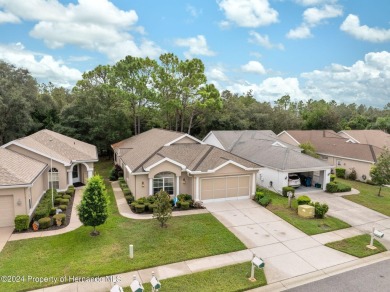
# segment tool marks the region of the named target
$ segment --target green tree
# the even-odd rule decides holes
[[[159,191],[159,192],[155,194],[156,198],[155,205],[156,203],[156,208],[153,209],[153,218],[157,219],[160,223],[161,227],[162,227],[166,226],[166,222],[171,218],[172,210],[172,206],[170,202],[170,198],[169,194],[162,190]]]
[[[90,234],[94,236],[99,235],[99,233],[96,229],[96,227],[104,223],[108,217],[108,209],[109,199],[103,180],[98,174],[89,179],[87,185],[85,189],[80,203],[77,207],[79,219],[83,224],[85,226],[91,226],[95,229]]]
[[[31,116],[38,96],[38,88],[36,80],[31,76],[28,70],[19,68],[0,60],[0,145],[21,137],[26,135],[34,127],[34,122]]]
[[[379,186],[378,196],[381,196],[381,190],[383,185],[390,185],[390,153],[389,149],[385,148],[385,149],[378,158],[377,162],[372,167],[370,173],[373,182]]]
[[[303,149],[302,153],[306,154],[315,158],[319,158],[320,157],[316,152],[316,150],[313,144],[309,142],[305,142],[300,144],[299,147]]]

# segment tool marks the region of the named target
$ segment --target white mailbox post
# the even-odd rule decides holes
[[[161,287],[161,283],[158,280],[153,271],[152,272],[152,277],[150,283],[152,287],[152,291],[154,292],[158,292]]]
[[[110,292],[123,292],[123,288],[117,284],[116,284],[111,288]]]
[[[370,244],[366,246],[367,248],[372,249],[377,249],[374,245],[374,236],[378,238],[382,238],[384,237],[384,233],[374,228],[373,226],[372,230]]]
[[[133,292],[143,292],[144,290],[144,288],[141,283],[137,280],[135,274],[133,277],[133,281],[130,285],[130,287],[132,291]]]
[[[255,267],[259,268],[264,268],[265,264],[263,260],[262,259],[257,257],[254,255],[253,254],[253,258],[251,262],[251,277],[248,279],[253,282],[257,281],[256,280],[254,277],[254,271]]]

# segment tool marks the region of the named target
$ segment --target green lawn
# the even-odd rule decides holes
[[[356,195],[347,195],[342,197],[346,199],[354,202],[376,211],[388,216],[390,216],[390,187],[383,187],[381,193],[381,197],[377,197],[379,187],[356,181],[354,181],[337,178],[336,180],[350,185],[351,187],[356,189],[360,191],[360,194]]]
[[[178,277],[167,279],[161,281],[161,291],[168,291],[175,292],[173,291],[200,292],[198,291],[207,292],[224,291],[228,292],[239,291],[244,291],[258,287],[263,286],[267,284],[263,269],[255,269],[255,275],[256,281],[254,282],[249,281],[251,266],[250,262],[246,263],[243,263],[205,271]],[[145,291],[151,291],[151,286],[148,282],[143,284]],[[124,288],[124,292],[132,292],[129,287]]]
[[[325,244],[327,246],[340,251],[360,258],[369,256],[386,251],[387,250],[381,243],[374,239],[374,246],[378,248],[373,250],[365,247],[370,244],[370,240],[371,236],[367,234],[357,236],[338,241]]]
[[[168,228],[161,228],[156,220],[134,220],[121,217],[118,212],[110,183],[106,183],[110,199],[110,216],[105,224],[97,228],[100,232],[100,236],[90,237],[91,227],[81,227],[74,231],[62,235],[9,242],[0,254],[0,275],[39,276],[55,277],[68,276],[77,276],[82,277],[107,275],[140,269],[197,258],[226,253],[245,249],[245,245],[210,214],[203,214],[177,217],[173,217],[168,223]],[[33,289],[53,285],[22,282],[19,283],[0,283],[0,291],[13,291],[27,289]],[[106,177],[112,163],[108,161],[96,164],[97,172]],[[128,256],[129,244],[133,244],[135,258],[131,261]]]
[[[292,206],[291,210],[288,206],[288,198],[282,196],[278,194],[270,192],[266,194],[272,198],[271,204],[267,206],[267,209],[302,231],[309,235],[313,235],[336,230],[350,227],[350,225],[336,218],[329,216],[323,219],[310,219],[299,217],[297,213],[297,204],[296,199],[292,199]]]

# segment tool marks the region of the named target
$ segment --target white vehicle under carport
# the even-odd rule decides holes
[[[299,176],[297,174],[293,173],[294,174],[289,174],[288,177],[288,186],[292,187],[297,188],[301,185],[301,181]]]

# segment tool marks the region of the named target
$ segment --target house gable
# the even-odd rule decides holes
[[[221,142],[219,140],[212,131],[203,139],[203,143],[204,142],[208,144],[219,148],[223,150],[226,150],[223,146]]]
[[[157,174],[161,172],[171,172],[175,174],[177,176],[181,176],[181,173],[183,169],[183,165],[180,164],[172,160],[166,158],[161,160],[153,165],[152,165],[146,169],[145,170],[149,171],[148,176],[150,178],[152,178]]]

